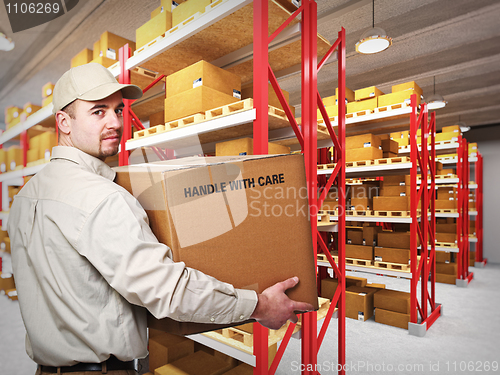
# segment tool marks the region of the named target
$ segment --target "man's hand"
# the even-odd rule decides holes
[[[294,301],[289,298],[285,293],[286,290],[295,286],[299,281],[298,277],[294,277],[276,284],[266,289],[260,294],[258,296],[258,303],[251,317],[264,326],[270,329],[278,329],[285,324],[288,319],[295,324],[298,320],[296,312],[304,312],[313,310],[313,306],[307,303]]]

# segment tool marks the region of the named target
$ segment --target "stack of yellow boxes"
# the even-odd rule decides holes
[[[408,265],[410,260],[410,246],[411,244],[409,232],[396,232],[384,231],[378,234],[378,246],[374,248],[374,258],[375,262],[380,262],[397,264]]]
[[[55,131],[46,131],[33,137],[29,140],[28,163],[36,161],[41,160],[49,161],[52,151],[53,147],[57,146],[57,136]]]
[[[477,143],[469,143],[468,150],[469,157],[476,157],[478,152]]]
[[[101,36],[99,40],[94,43],[93,48],[93,59],[91,62],[99,63],[105,67],[109,67],[118,61],[119,57],[119,49],[127,43],[131,49],[132,54],[135,50],[135,42],[121,37],[110,32],[106,30]]]
[[[385,94],[375,86],[368,87],[354,91],[354,95],[355,101],[347,103],[347,113],[354,113],[362,111],[372,111],[379,106],[378,103],[378,99],[381,95]]]
[[[9,106],[5,108],[5,115],[4,120],[6,125],[6,129],[10,129],[11,128],[19,123],[20,123],[21,119],[22,108],[20,108],[16,106]]]
[[[410,193],[410,182],[409,175],[395,175],[393,176],[384,176],[384,178],[381,187],[380,196],[373,198],[373,211],[409,211],[409,201],[408,197]]]
[[[7,153],[5,149],[1,148],[0,149],[0,173],[4,173],[7,172],[7,168],[6,163]]]
[[[14,145],[9,147],[6,151],[6,171],[9,172],[23,167],[23,152],[21,147]]]
[[[136,46],[137,50],[162,35],[167,31],[172,28],[172,17],[171,6],[172,2],[169,0],[161,0],[161,5],[151,13],[151,17],[150,20],[136,30]]]
[[[360,185],[353,185],[349,186],[348,191],[348,196],[350,199],[350,210],[357,211],[368,211],[373,209],[373,198],[377,196],[379,192],[379,181],[365,181]]]
[[[375,317],[376,322],[393,326],[405,329],[408,329],[408,324],[410,321],[410,293],[387,289],[382,289],[377,292],[374,297]]]
[[[457,188],[453,187],[438,187],[437,198],[435,202],[435,208],[438,210],[444,209],[447,210],[457,210]]]
[[[205,61],[202,60],[190,66],[168,76],[166,82],[165,116],[164,119],[165,123],[179,119],[236,102],[241,99],[241,77],[217,67]]]
[[[399,152],[399,143],[391,139],[389,134],[382,136],[380,136],[381,140],[381,145],[383,153],[383,158],[393,158],[398,156]]]
[[[374,247],[378,240],[378,235],[382,230],[380,226],[365,225],[361,228],[350,228],[347,232],[347,242],[345,246],[346,258],[350,258],[371,261],[374,259]]]
[[[405,131],[401,132],[396,132],[390,133],[390,139],[395,141],[397,142],[399,147],[404,147],[409,146],[409,131]]]
[[[242,138],[240,139],[232,140],[230,141],[220,142],[216,144],[216,156],[223,156],[246,155],[253,155],[253,138]],[[275,143],[269,142],[268,145],[268,154],[290,154],[290,147],[281,145]]]
[[[25,104],[23,108],[23,112],[21,114],[21,122],[26,120],[29,117],[42,108],[40,107],[42,106],[35,105],[30,102],[29,102]]]
[[[392,86],[392,93],[379,96],[378,99],[378,107],[384,107],[402,103],[409,104],[411,103],[411,95],[416,94],[417,106],[421,104],[421,97],[423,92],[421,88],[413,81],[401,84]]]
[[[326,97],[322,99],[326,111],[328,116],[328,118],[332,118],[338,116],[338,113],[337,96],[335,95],[327,97]],[[317,117],[318,121],[323,120],[323,118],[320,110],[318,108],[317,113]],[[346,93],[348,89],[346,87]],[[352,90],[348,90],[351,91],[352,93]]]
[[[383,154],[380,137],[372,134],[365,134],[356,136],[346,137],[346,162],[362,161],[367,160],[381,159],[383,156]]]
[[[51,103],[52,103],[52,98],[53,90],[55,85],[53,83],[49,82],[43,86],[42,89],[42,107],[44,107]]]
[[[85,48],[76,55],[71,59],[71,68],[72,68],[83,65],[89,63],[93,60],[93,51],[87,48]]]

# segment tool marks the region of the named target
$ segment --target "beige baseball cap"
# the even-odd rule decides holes
[[[102,65],[95,63],[89,63],[72,68],[62,75],[55,85],[53,95],[53,112],[54,114],[77,99],[88,101],[94,101],[101,100],[121,90],[124,99],[138,99],[143,95],[142,91],[138,86],[130,84],[119,84],[110,71]]]

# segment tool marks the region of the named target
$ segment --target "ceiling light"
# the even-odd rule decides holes
[[[461,121],[460,120],[460,114],[459,117],[459,122],[456,124],[459,126],[462,133],[469,131],[471,129],[469,125],[468,127],[465,122]]]
[[[11,40],[13,39],[8,38],[4,33],[0,32],[0,50],[3,51],[10,51],[15,48],[15,43]]]
[[[434,76],[434,91],[433,95],[430,96],[427,101],[429,111],[430,110],[437,109],[445,107],[447,103],[441,95],[435,93],[435,78]]]
[[[372,28],[368,30],[363,33],[360,39],[355,45],[357,53],[368,54],[372,54],[377,53],[383,51],[392,45],[392,38],[388,36],[386,32],[381,28],[374,26],[374,0],[372,2],[373,7],[372,16]]]

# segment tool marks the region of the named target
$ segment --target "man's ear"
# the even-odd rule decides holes
[[[58,111],[55,115],[56,123],[58,127],[60,132],[66,135],[69,135],[71,131],[71,118],[66,112],[62,111]]]

